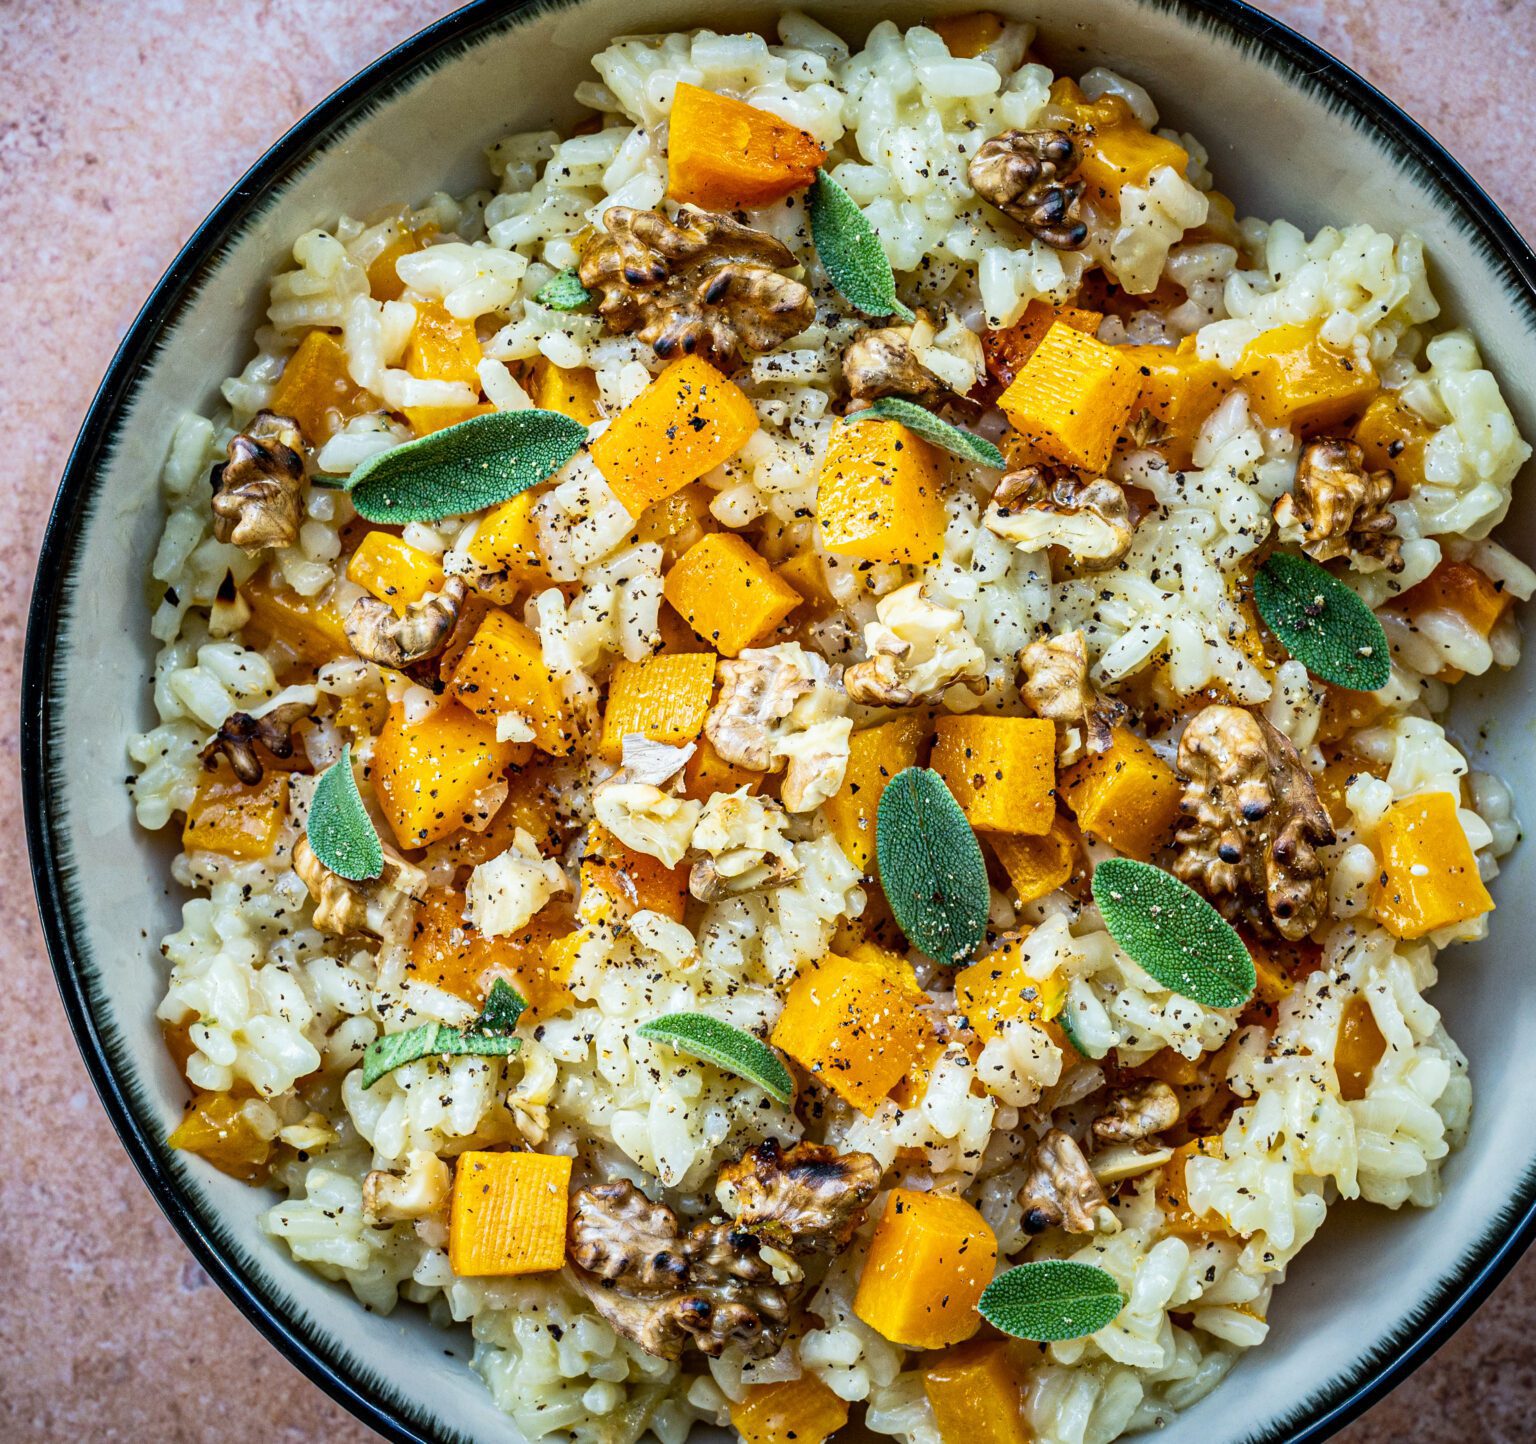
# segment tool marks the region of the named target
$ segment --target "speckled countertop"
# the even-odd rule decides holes
[[[19,816],[14,720],[24,616],[42,524],[69,446],[111,351],[175,251],[235,178],[302,113],[385,49],[453,7],[431,0],[221,0],[216,7],[193,0],[0,0],[0,291],[8,313],[0,411],[13,442],[0,540],[10,561],[0,574],[0,746],[9,760],[0,781],[0,1031],[7,1053],[0,1100],[0,1439],[15,1444],[57,1440],[355,1444],[376,1437],[310,1385],[244,1322],[178,1242],[123,1155],[68,1039],[35,919]],[[1528,235],[1536,235],[1536,109],[1528,101],[1536,48],[1536,0],[1270,0],[1264,8],[1315,38],[1399,101],[1457,154]],[[1397,1440],[1522,1444],[1536,1436],[1536,1255],[1530,1256],[1435,1359],[1340,1437],[1352,1444]]]

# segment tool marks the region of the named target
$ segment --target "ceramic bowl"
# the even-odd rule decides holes
[[[384,1436],[407,1441],[517,1437],[467,1365],[468,1336],[433,1331],[417,1308],[375,1317],[257,1231],[258,1196],[163,1143],[186,1098],[152,1016],[164,982],[154,942],[177,925],[179,903],[167,881],[168,844],[135,828],[124,783],[126,736],[151,724],[145,578],[162,522],[156,479],[176,415],[215,403],[215,380],[241,369],[272,271],[301,231],[405,197],[480,185],[482,147],[508,130],[574,123],[573,86],[615,34],[698,27],[764,27],[775,5],[716,0],[582,0],[566,4],[484,3],[456,13],[376,62],[294,127],[223,200],[172,264],[115,355],[69,461],[43,547],[26,648],[22,757],[32,864],[47,941],[80,1050],[124,1143],[161,1206],[207,1270],[279,1350]],[[1423,237],[1446,312],[1474,330],[1528,437],[1536,434],[1536,257],[1457,163],[1400,110],[1329,56],[1259,13],[1227,0],[987,0],[1041,26],[1048,58],[1072,74],[1105,63],[1148,86],[1168,123],[1201,136],[1240,214],[1285,216],[1307,228],[1358,220]],[[1528,1102],[1536,1093],[1536,990],[1528,986],[1528,940],[1536,931],[1536,851],[1528,843],[1506,862],[1489,942],[1446,952],[1434,1001],[1471,1059],[1478,1100],[1469,1142],[1446,1166],[1444,1203],[1431,1212],[1337,1208],[1275,1298],[1271,1335],[1222,1387],[1160,1434],[1165,1444],[1322,1439],[1401,1379],[1473,1310],[1536,1232],[1536,1146]],[[1536,747],[1527,721],[1536,660],[1459,690],[1455,726],[1462,744],[1513,784],[1522,816],[1536,819]],[[852,39],[885,15],[902,23],[972,8],[972,0],[813,0],[804,7]],[[1501,536],[1518,550],[1533,528],[1532,497],[1519,497]]]

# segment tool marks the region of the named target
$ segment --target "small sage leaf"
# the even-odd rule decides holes
[[[1254,963],[1236,932],[1213,906],[1182,881],[1154,865],[1123,858],[1112,858],[1096,865],[1091,890],[1107,928],[1121,949],[1159,984],[1206,1006],[1221,1009],[1238,1007],[1248,1000],[1257,985]]]
[[[900,321],[911,322],[915,315],[897,299],[893,272],[879,239],[861,210],[844,189],[823,170],[819,170],[809,198],[810,219],[814,244],[824,269],[839,293],[854,307],[872,317],[896,316]]]
[[[936,771],[910,766],[891,779],[881,796],[876,817],[876,850],[880,879],[893,913],[909,941],[940,963],[955,965],[971,954],[984,937],[990,904],[990,891],[982,852],[966,817]]]
[[[307,840],[316,857],[330,871],[350,881],[370,880],[381,875],[384,860],[381,842],[359,794],[351,764],[351,746],[349,742],[343,749],[342,757],[322,775],[315,788],[307,819]]]
[[[503,979],[498,977],[492,982],[477,1025],[483,1031],[510,1033],[516,1026],[528,1004],[521,994]]]
[[[883,418],[898,421],[924,440],[964,460],[978,465],[1006,470],[1006,459],[996,446],[983,438],[943,420],[928,410],[908,400],[894,397],[876,399],[870,406],[851,414],[847,419],[848,425],[872,418]]]
[[[577,421],[558,412],[534,409],[479,415],[366,459],[352,474],[349,490],[355,508],[367,520],[383,523],[427,522],[477,511],[504,502],[550,478],[581,448],[587,429]]]
[[[1112,1323],[1127,1302],[1114,1278],[1105,1271],[1089,1264],[1065,1260],[1045,1260],[1021,1264],[995,1277],[985,1289],[977,1306],[982,1317],[1003,1333],[1038,1342],[1057,1342],[1088,1336]]]
[[[662,1043],[721,1068],[756,1085],[786,1107],[793,1102],[795,1089],[792,1077],[774,1050],[749,1033],[708,1015],[693,1013],[673,1013],[651,1020],[637,1027],[639,1037]]]
[[[535,298],[538,303],[556,311],[567,312],[580,311],[592,302],[592,295],[582,284],[576,270],[569,269],[559,273],[538,291]]]
[[[430,1056],[476,1055],[481,1056],[509,1056],[518,1050],[521,1040],[508,1034],[456,1028],[444,1024],[428,1023],[397,1033],[382,1036],[368,1046],[362,1062],[362,1086],[366,1090],[388,1073],[408,1063]]]
[[[1310,558],[1277,551],[1256,571],[1253,582],[1254,600],[1261,617],[1288,651],[1316,677],[1351,690],[1374,691],[1386,685],[1390,676],[1389,644],[1380,622],[1359,595]]]

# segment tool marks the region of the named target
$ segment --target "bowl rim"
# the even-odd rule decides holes
[[[425,1432],[350,1373],[319,1332],[288,1316],[230,1254],[161,1159],[158,1144],[140,1122],[111,1063],[73,950],[71,902],[60,880],[61,845],[55,833],[52,773],[47,761],[49,693],[56,657],[56,625],[70,573],[67,569],[97,474],[162,331],[175,321],[229,244],[277,186],[295,176],[319,146],[387,95],[430,68],[435,57],[514,23],[523,13],[578,4],[582,0],[473,0],[397,44],[333,91],[271,145],[197,226],[149,295],[112,356],[67,459],[41,543],[24,644],[20,728],[20,767],[29,862],[42,933],[74,1041],[113,1127],[148,1190],[191,1253],[239,1310],[278,1352],[328,1395],[385,1438],[405,1444],[431,1444],[453,1437],[435,1428]],[[1345,103],[1405,161],[1413,164],[1508,271],[1512,293],[1536,317],[1536,252],[1467,170],[1403,108],[1322,47],[1242,0],[1130,0],[1216,27],[1283,62],[1286,69]],[[1376,1351],[1253,1444],[1319,1444],[1380,1400],[1442,1345],[1492,1292],[1536,1236],[1536,1174],[1534,1168],[1502,1217],[1450,1277]]]

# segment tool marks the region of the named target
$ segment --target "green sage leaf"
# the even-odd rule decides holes
[[[691,1056],[713,1064],[760,1087],[778,1102],[787,1106],[793,1102],[795,1091],[792,1077],[777,1053],[756,1037],[717,1018],[697,1013],[673,1013],[644,1022],[636,1031],[640,1037],[665,1044]]]
[[[910,766],[891,779],[881,796],[876,817],[876,855],[881,882],[896,920],[911,943],[938,961],[953,966],[969,956],[984,937],[991,899],[985,864],[977,839],[960,807],[936,771]]]
[[[1212,905],[1178,878],[1153,865],[1125,858],[1112,858],[1096,865],[1091,889],[1107,928],[1121,949],[1162,986],[1211,1008],[1236,1008],[1248,1000],[1257,985],[1254,963],[1238,935]]]
[[[368,1046],[362,1062],[362,1086],[366,1090],[388,1073],[408,1063],[430,1056],[509,1056],[518,1050],[521,1040],[508,1034],[479,1031],[473,1028],[463,1030],[444,1024],[428,1023],[397,1033],[382,1036]]]
[[[1007,469],[1006,459],[997,447],[980,436],[949,423],[915,402],[896,397],[884,397],[848,416],[845,424],[853,424],[871,418],[883,418],[898,421],[924,440],[966,461],[992,468]]]
[[[351,881],[371,880],[381,875],[384,860],[381,842],[358,791],[351,763],[351,746],[344,745],[342,757],[322,775],[314,791],[307,819],[306,833],[310,848],[321,863],[332,872]]]
[[[576,269],[569,269],[559,273],[538,291],[535,298],[538,303],[556,311],[573,312],[586,308],[592,302],[592,295],[582,284]]]
[[[879,239],[860,208],[840,185],[822,168],[808,196],[813,240],[822,265],[837,291],[854,307],[872,317],[893,316],[906,323],[915,319],[913,313],[897,299],[893,272]]]
[[[1044,1260],[1018,1265],[995,1277],[984,1291],[977,1306],[980,1315],[1003,1333],[1038,1342],[1055,1342],[1085,1337],[1109,1325],[1125,1306],[1126,1299],[1112,1276],[1096,1266],[1068,1260]]]
[[[475,512],[506,501],[548,479],[578,451],[586,438],[586,427],[559,412],[531,409],[480,415],[368,458],[352,474],[349,490],[355,508],[367,520],[383,523],[428,522],[450,516]]]
[[[528,1003],[520,993],[502,978],[498,977],[491,984],[477,1025],[482,1031],[509,1032],[514,1030]]]
[[[1256,571],[1253,584],[1255,603],[1261,616],[1290,654],[1318,678],[1351,690],[1374,691],[1386,685],[1390,676],[1390,649],[1381,623],[1358,594],[1308,557],[1277,551]]]

